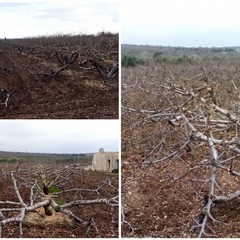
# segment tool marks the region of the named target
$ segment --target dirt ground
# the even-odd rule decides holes
[[[134,68],[122,69],[122,159],[122,202],[123,206],[122,237],[151,237],[166,238],[179,237],[184,238],[197,237],[199,229],[194,229],[195,222],[204,206],[204,195],[209,193],[208,183],[204,184],[204,180],[210,176],[209,168],[199,169],[190,173],[187,168],[188,163],[192,168],[201,162],[210,159],[209,149],[197,143],[190,143],[191,155],[187,150],[182,152],[174,159],[157,163],[151,164],[151,159],[160,159],[179,148],[182,136],[178,128],[173,128],[168,121],[160,118],[147,118],[157,113],[164,113],[164,109],[170,109],[168,103],[175,103],[176,98],[169,96],[169,101],[165,102],[161,92],[158,88],[161,84],[160,80],[166,69],[170,71],[164,76],[168,79],[168,73],[171,79],[174,75],[176,84],[181,83],[185,80],[194,85],[193,77],[200,73],[203,66],[210,73],[218,72],[213,79],[222,80],[220,87],[225,90],[218,93],[223,98],[222,107],[228,109],[234,107],[234,93],[228,80],[228,76],[239,87],[238,62],[227,62],[221,61],[219,62],[205,62],[194,65],[187,64],[163,66],[159,65],[151,66],[138,66]],[[215,236],[223,238],[240,237],[239,198],[226,203],[218,203],[213,206],[211,213],[216,221],[209,221],[209,228],[214,231]],[[222,194],[236,191],[239,187],[239,179],[227,172],[219,171],[217,179]],[[237,159],[234,164],[239,171],[239,164]],[[230,127],[228,134],[233,134]],[[220,146],[216,149],[220,150]]]
[[[178,181],[171,179],[164,179],[164,167],[154,166],[145,169],[140,167],[137,161],[141,162],[141,157],[133,151],[131,153],[133,157],[127,157],[128,160],[123,162],[123,166],[122,170],[123,174],[123,204],[125,215],[125,219],[128,223],[122,223],[122,237],[139,237],[182,238],[196,238],[198,231],[191,229],[195,222],[194,222],[202,208],[204,203],[203,198],[199,197],[194,190],[191,189],[191,183],[187,189],[184,182]],[[219,222],[210,222],[210,226],[214,229],[216,236],[223,238],[240,237],[239,229],[240,223],[240,219],[238,213],[240,209],[240,201],[237,199],[231,202],[218,204],[213,208],[212,213],[214,217]],[[125,153],[122,159],[127,159]]]
[[[95,238],[118,238],[118,208],[109,206],[102,204],[94,204],[88,205],[76,206],[69,208],[74,214],[84,220],[88,221],[93,216],[98,232],[92,230],[89,232],[89,236]],[[54,223],[50,224],[41,225],[31,224],[23,224],[23,236],[26,238],[81,238],[86,237],[86,227],[82,226],[81,224],[75,223],[73,225],[68,223],[64,224]],[[80,172],[71,175],[71,180],[62,183],[61,189],[70,189],[75,187],[85,189],[95,189],[103,183],[107,179],[115,179],[112,183],[118,188],[117,184],[118,182],[118,174],[114,173],[95,172],[89,171],[87,175]],[[83,193],[73,192],[66,193],[61,197],[65,203],[80,199],[86,199],[109,198],[117,194],[116,189],[112,188],[106,188],[99,191],[99,194],[92,192]],[[16,195],[13,190],[13,185],[8,175],[0,174],[1,181],[0,184],[0,199],[3,200],[17,201]],[[15,238],[19,237],[19,225],[11,223],[4,226],[3,229],[3,237],[8,238]],[[27,204],[29,201],[30,189],[25,189],[22,185],[18,183],[21,195]],[[5,164],[0,164],[0,169],[2,173],[6,173],[11,169],[15,168],[16,164]],[[55,165],[54,169],[60,165]],[[25,166],[25,170],[29,167]],[[48,168],[53,165],[48,165]]]
[[[95,69],[81,69],[79,66],[79,61],[74,63],[68,68],[53,77],[42,75],[53,69],[58,69],[57,57],[49,59],[30,52],[19,50],[17,39],[13,43],[9,40],[0,42],[0,89],[4,89],[11,95],[9,99],[7,109],[4,105],[0,105],[0,118],[5,119],[118,119],[118,76],[114,77],[108,84],[104,83],[103,78]],[[29,47],[33,43],[29,40]],[[1,93],[1,100],[5,96]],[[27,41],[23,43],[27,46]],[[33,50],[36,45],[32,45]],[[87,56],[81,59],[87,59]]]

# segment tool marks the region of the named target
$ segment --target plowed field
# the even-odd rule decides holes
[[[31,41],[18,44],[17,40],[9,40],[0,42],[0,89],[4,89],[11,95],[9,99],[7,109],[4,105],[0,105],[0,118],[5,119],[118,119],[118,76],[116,76],[106,84],[102,76],[96,70],[89,67],[84,68],[80,68],[79,63],[93,57],[92,55],[87,56],[87,53],[84,57],[76,47],[74,52],[78,52],[80,55],[77,61],[67,68],[54,76],[48,76],[47,73],[53,70],[56,71],[60,68],[56,54],[48,58],[43,55],[47,52],[54,51],[58,53],[62,53],[62,47],[41,48],[41,50],[35,51],[37,49],[36,44],[32,44]],[[69,49],[68,54],[72,53],[74,49]],[[1,92],[1,100],[5,95]]]

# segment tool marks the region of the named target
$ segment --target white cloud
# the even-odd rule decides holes
[[[110,151],[118,151],[118,149],[120,138],[120,125],[118,120],[2,120],[0,124],[0,151],[13,151],[44,152],[71,153],[92,152],[96,152],[101,147],[102,147]]]
[[[96,33],[100,32],[104,29],[106,31],[117,32],[119,31],[118,15],[118,4],[117,0],[110,1],[108,0],[83,0],[79,1],[75,0],[62,1],[50,0],[48,1],[42,0],[37,2],[29,1],[0,1],[0,22],[2,22],[0,32],[0,37],[5,37],[12,38],[16,37],[35,36],[59,33]]]

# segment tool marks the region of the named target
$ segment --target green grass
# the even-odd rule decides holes
[[[61,192],[61,191],[57,186],[53,185],[48,188],[49,194],[52,194]],[[58,197],[60,198],[56,198],[55,200],[58,205],[63,205],[65,202],[62,198]]]
[[[62,191],[57,187],[58,186],[53,185],[49,187],[48,190],[49,193],[58,193]]]
[[[66,202],[61,198],[56,198],[55,201],[58,205],[62,205]]]

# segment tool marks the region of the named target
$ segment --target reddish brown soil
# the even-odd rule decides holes
[[[102,184],[101,183],[107,179],[111,179],[113,184],[116,188],[109,187],[99,191],[99,195],[95,193],[84,193],[72,192],[64,194],[61,198],[63,199],[65,203],[80,199],[86,199],[109,198],[117,195],[118,183],[118,174],[113,173],[95,172],[89,171],[89,175],[82,175],[81,172],[77,173],[75,168],[75,174],[73,174],[69,180],[62,184],[61,189],[68,189],[76,187],[86,189],[95,189]],[[94,218],[98,231],[91,230],[89,234],[90,237],[105,238],[118,238],[118,208],[109,206],[102,204],[98,204],[96,205],[83,205],[69,208],[75,215],[84,220],[89,220],[91,216]],[[25,238],[81,238],[86,237],[86,227],[82,226],[81,224],[75,223],[74,226],[60,226],[56,225],[50,226],[45,226],[23,225],[23,234]],[[17,201],[16,195],[13,190],[13,185],[9,175],[5,175],[0,174],[0,200],[6,200]],[[15,238],[19,237],[19,225],[11,223],[4,226],[3,231],[3,237],[8,238]],[[22,186],[18,185],[20,190],[21,195],[26,203],[29,203],[29,195],[30,189],[27,189]],[[2,164],[0,166],[0,170],[5,173],[16,168],[16,164]],[[45,165],[49,167],[51,166],[55,170],[60,165]],[[28,169],[27,165],[22,165],[26,169]],[[29,168],[33,169],[33,164]],[[68,165],[70,169],[73,165]]]
[[[105,84],[101,75],[95,70],[90,70],[80,69],[78,63],[74,63],[70,68],[61,72],[54,77],[43,76],[39,74],[49,71],[49,69],[58,69],[57,64],[57,59],[49,59],[45,58],[37,59],[36,55],[30,54],[26,54],[16,49],[17,41],[10,45],[8,42],[0,42],[0,89],[6,89],[11,95],[9,101],[8,108],[0,104],[0,118],[9,119],[118,119],[118,76],[111,80],[109,84]],[[88,58],[85,56],[83,60]]]
[[[197,229],[192,232],[191,229],[203,206],[203,195],[199,188],[192,189],[191,181],[187,187],[185,182],[180,180],[175,182],[173,179],[165,179],[165,174],[164,167],[154,166],[147,168],[141,168],[137,161],[141,162],[140,155],[134,155],[135,150],[131,150],[132,157],[128,157],[124,154],[122,159],[129,159],[123,165],[122,171],[123,175],[123,205],[125,213],[125,219],[131,226],[125,223],[122,226],[122,237],[149,237],[172,238],[179,237],[183,238],[196,237],[198,233]],[[239,229],[240,221],[238,213],[240,209],[240,200],[235,200],[231,202],[218,204],[212,209],[212,214],[217,221],[208,223],[215,232],[216,236],[223,238],[228,237],[240,237]],[[200,191],[202,195],[198,194]]]

